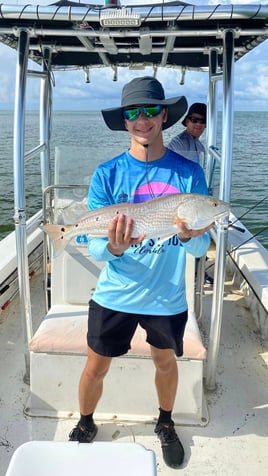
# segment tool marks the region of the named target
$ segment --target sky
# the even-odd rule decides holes
[[[119,105],[123,85],[134,77],[133,72],[119,68],[117,82],[113,82],[113,71],[109,68],[90,70],[91,82],[86,85],[84,71],[67,72],[58,72],[54,74],[56,86],[53,90],[53,110],[98,110]],[[268,111],[268,39],[238,61],[235,65],[234,100],[234,111]],[[184,87],[180,85],[179,70],[165,69],[158,69],[157,78],[162,82],[167,97],[186,95],[189,104],[193,102],[207,102],[207,97],[208,78],[206,73],[186,72]],[[0,110],[12,110],[14,105],[15,72],[16,64],[16,52],[4,45],[0,44]],[[199,5],[203,4],[212,5],[233,3],[238,4],[259,4],[268,5],[268,0],[250,0],[237,0],[233,2],[226,0],[219,1],[215,0],[193,0],[188,3]],[[30,109],[37,109],[39,104],[39,91],[38,82],[31,79],[27,88],[27,97],[30,101]],[[38,4],[43,5],[53,3],[53,0],[34,0],[27,2],[19,0],[2,0],[7,4]],[[148,75],[153,74],[152,68],[146,68],[141,74]],[[138,3],[133,0],[122,0],[122,4],[129,4]],[[105,4],[100,0],[87,2],[94,4]],[[152,0],[143,0],[143,4],[152,3]],[[221,99],[221,93],[219,89],[219,99]],[[113,87],[112,98],[111,95],[111,87]],[[33,63],[32,68],[36,67]]]

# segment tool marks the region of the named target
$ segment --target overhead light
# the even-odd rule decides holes
[[[112,11],[106,12],[101,12],[100,18],[100,22],[101,26],[106,27],[127,27],[134,26],[139,27],[141,24],[141,18],[139,14],[134,13],[130,13],[125,10],[116,10]]]

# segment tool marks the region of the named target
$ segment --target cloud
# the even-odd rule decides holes
[[[268,43],[267,40],[236,63],[235,68],[235,80],[234,84],[235,94],[235,108],[238,110],[248,110],[249,108],[252,110],[267,110],[268,104],[268,91],[267,87],[268,81],[268,57],[267,53],[268,49]]]
[[[16,65],[16,55],[14,51],[4,45],[0,45],[0,63],[1,67],[0,82],[0,106],[3,110],[10,102],[14,103],[14,87],[12,88],[10,84],[14,84],[15,73]],[[13,78],[12,83],[11,82],[11,78]]]
[[[253,81],[250,82],[248,90],[251,95],[256,98],[259,98],[262,102],[264,99],[268,99],[268,90],[267,86],[268,82],[268,65],[266,66],[259,65],[256,70],[256,76],[255,76]]]

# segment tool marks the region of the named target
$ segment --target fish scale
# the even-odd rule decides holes
[[[128,218],[133,218],[134,222],[132,236],[136,237],[143,233],[149,233],[153,232],[154,234],[158,232],[162,234],[165,229],[171,231],[171,229],[176,228],[175,222],[176,216],[176,211],[170,201],[165,201],[162,207],[160,203],[156,199],[151,201],[137,204],[122,204],[105,207],[107,212],[99,214],[96,210],[96,217],[92,216],[87,216],[80,221],[81,229],[89,230],[97,236],[107,236],[107,232],[108,226],[112,217],[121,214],[125,215]],[[98,226],[95,234],[93,229],[94,224]]]

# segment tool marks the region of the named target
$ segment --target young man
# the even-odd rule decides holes
[[[202,103],[193,103],[189,109],[182,123],[185,127],[185,130],[173,138],[169,144],[168,148],[198,163],[203,162],[199,158],[205,155],[205,148],[199,139],[205,129],[206,125],[206,104]]]
[[[183,227],[178,233],[178,238],[158,244],[158,238],[149,241],[142,235],[135,239],[131,238],[133,219],[126,220],[124,215],[118,215],[111,220],[108,230],[108,239],[96,238],[89,241],[89,252],[97,260],[106,261],[106,265],[100,275],[95,292],[89,306],[88,329],[88,359],[80,379],[79,394],[81,418],[69,437],[71,441],[91,442],[98,431],[92,417],[102,393],[104,378],[109,369],[112,358],[128,352],[131,340],[138,323],[145,329],[155,368],[155,382],[159,403],[159,418],[154,430],[161,442],[164,459],[167,465],[177,469],[182,463],[184,456],[183,447],[176,433],[171,416],[177,389],[178,373],[176,357],[183,354],[183,336],[187,318],[187,305],[185,293],[185,256],[186,250],[197,257],[205,253],[209,245],[210,239],[206,229],[195,231]],[[203,172],[200,166],[166,149],[163,143],[162,130],[171,126],[184,114],[187,104],[184,96],[166,100],[161,83],[153,77],[141,77],[134,79],[123,88],[121,106],[102,111],[105,122],[111,130],[127,130],[130,136],[130,148],[117,157],[99,166],[93,175],[89,190],[88,201],[89,208],[93,209],[121,202],[143,202],[158,196],[179,192],[192,192],[208,194]]]

